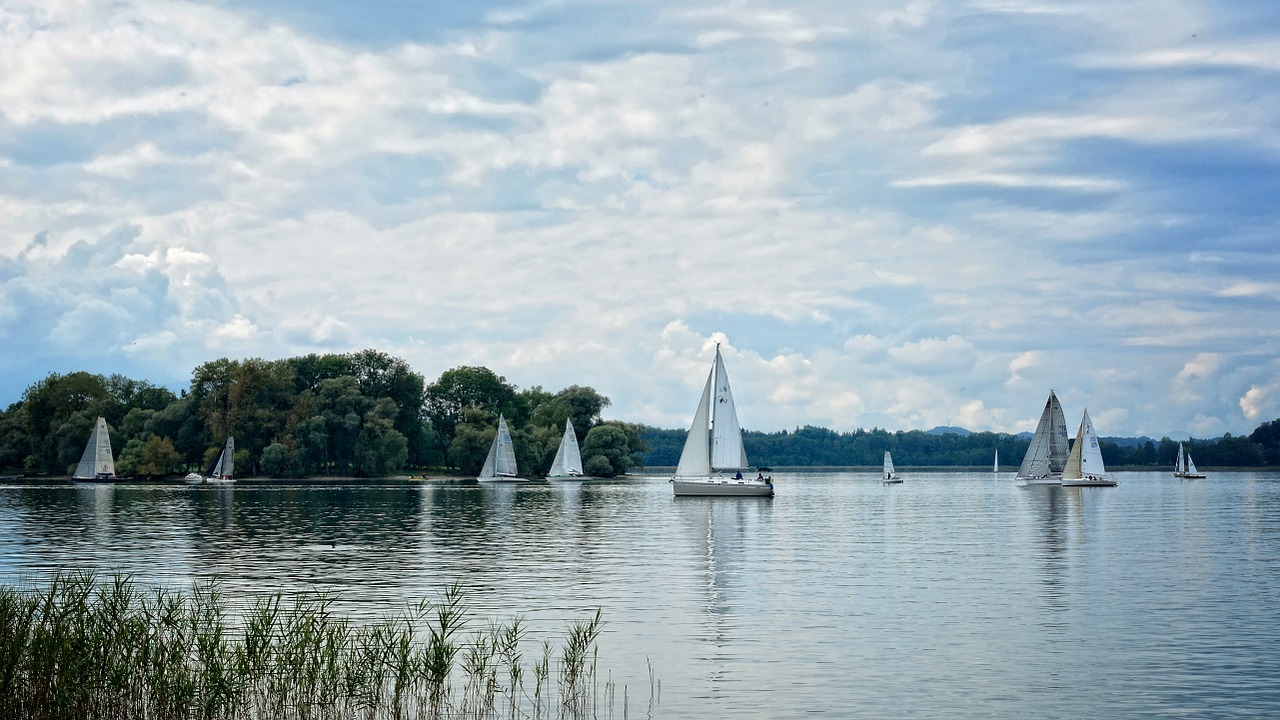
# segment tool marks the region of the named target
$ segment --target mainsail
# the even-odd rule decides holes
[[[1106,473],[1097,436],[1086,409],[1077,433],[1075,442],[1070,451],[1062,473],[1063,480],[1072,480],[1084,478],[1100,478]]]
[[[90,479],[100,477],[115,477],[115,470],[108,428],[104,417],[98,417],[81,458],[72,477],[80,479]]]
[[[232,477],[234,474],[234,442],[232,436],[228,436],[227,440],[222,451],[220,452],[213,465],[206,474],[208,477],[215,478]]]
[[[1060,473],[1065,466],[1069,448],[1065,417],[1060,404],[1053,391],[1051,390],[1033,437],[1018,472],[1018,477],[1027,477],[1038,478]]]
[[[518,474],[514,449],[508,428],[505,422],[505,418],[500,414],[497,432],[479,477],[491,477],[514,476]]]
[[[576,435],[570,420],[566,418],[565,431],[549,472],[548,477],[562,477],[582,474],[583,470],[579,447],[577,442]]]
[[[676,477],[705,477],[716,471],[745,469],[749,466],[742,440],[742,434],[723,361],[717,345],[715,359],[706,383],[675,472]]]

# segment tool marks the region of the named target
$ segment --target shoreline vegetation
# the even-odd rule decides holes
[[[334,610],[334,596],[317,593],[265,593],[229,600],[214,580],[182,589],[140,586],[124,575],[102,577],[83,571],[51,575],[43,584],[0,584],[0,717],[39,720],[130,720],[134,718],[256,720],[426,718],[613,718],[619,693],[625,718],[628,691],[598,677],[596,662],[603,621],[598,608],[592,617],[570,623],[559,648],[544,639],[529,659],[523,655],[532,642],[521,619],[481,624],[473,617],[458,583],[445,588],[436,599],[408,603],[399,613],[360,624]],[[660,698],[660,683],[649,666],[650,714]]]
[[[242,475],[292,479],[331,477],[383,478],[422,473],[473,478],[483,465],[501,416],[508,422],[518,466],[527,477],[544,477],[550,470],[567,422],[573,428],[587,476],[609,478],[677,464],[688,432],[603,418],[611,400],[590,387],[573,385],[553,393],[539,386],[520,389],[486,367],[462,366],[447,370],[431,383],[400,359],[372,349],[343,354],[317,354],[274,360],[221,358],[195,367],[189,386],[176,392],[143,380],[84,372],[54,373],[28,387],[21,400],[0,411],[0,477],[28,474],[62,475],[73,471],[99,418],[105,419],[117,475],[156,479],[209,470],[230,436],[235,438],[234,466]],[[1024,456],[1030,439],[1020,435],[949,428],[891,431],[879,428],[838,431],[808,425],[774,432],[743,431],[746,455],[769,468],[877,468],[887,450],[903,469],[934,467],[956,470],[987,467],[994,453],[1014,464]],[[1201,468],[1280,467],[1280,419],[1263,423],[1249,435],[1182,441]],[[1100,448],[1107,467],[1172,468],[1179,443],[1171,439],[1101,437]]]

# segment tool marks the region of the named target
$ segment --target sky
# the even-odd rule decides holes
[[[942,424],[1002,432],[1031,431],[1052,387],[1074,427],[1086,407],[1101,436],[1246,434],[1280,412],[1280,7],[1274,0],[1080,0],[750,0],[318,3],[301,0],[0,0],[0,408],[51,372],[117,373],[182,390],[196,365],[219,358],[277,358],[375,348],[405,360],[429,382],[458,365],[484,365],[520,388],[589,385],[612,400],[606,418],[686,428],[719,342],[745,429],[928,429]]]

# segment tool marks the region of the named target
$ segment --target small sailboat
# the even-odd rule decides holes
[[[1068,443],[1066,421],[1060,404],[1055,393],[1051,390],[1033,437],[1020,466],[1015,480],[1028,485],[1045,484],[1059,484],[1068,453]]]
[[[500,414],[497,431],[482,469],[477,477],[478,482],[527,482],[526,478],[519,477],[513,443],[504,416]]]
[[[993,465],[993,473],[999,473],[999,452],[997,448],[995,451]]]
[[[580,453],[575,431],[570,420],[566,419],[564,432],[551,467],[546,477],[550,480],[565,480],[582,479],[584,475]]]
[[[107,482],[116,480],[115,469],[107,424],[104,417],[98,417],[87,442],[81,458],[72,476],[72,480],[80,482]]]
[[[197,473],[190,473],[183,479],[189,484],[229,484],[235,482],[234,473],[234,441],[233,436],[228,436],[223,448],[207,471],[204,475]]]
[[[1174,477],[1186,479],[1202,479],[1207,478],[1205,474],[1198,472],[1189,452],[1185,451],[1183,445],[1180,441],[1178,445],[1177,457],[1175,461]]]
[[[895,474],[895,469],[890,451],[885,451],[883,458],[883,483],[888,484],[897,484],[903,482],[901,478]]]
[[[674,496],[746,496],[773,497],[774,489],[771,477],[765,477],[761,468],[754,479],[743,475],[750,469],[743,444],[741,431],[723,360],[717,342],[714,360],[676,469],[675,476],[671,479]]]
[[[1116,481],[1107,477],[1097,436],[1086,408],[1084,412],[1074,444],[1071,449],[1061,476],[1061,485],[1066,486],[1109,487],[1118,485]]]

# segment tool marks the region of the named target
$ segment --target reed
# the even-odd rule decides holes
[[[75,572],[52,575],[45,584],[28,587],[0,585],[0,717],[39,720],[340,720],[586,718],[613,717],[613,681],[606,684],[603,708],[596,683],[597,642],[604,623],[598,609],[592,618],[571,624],[558,655],[546,640],[527,675],[521,649],[527,638],[522,618],[472,629],[464,593],[458,584],[447,587],[436,600],[417,602],[379,621],[359,624],[333,611],[333,595],[271,593],[231,603],[215,581],[185,589],[141,589],[127,577]]]

